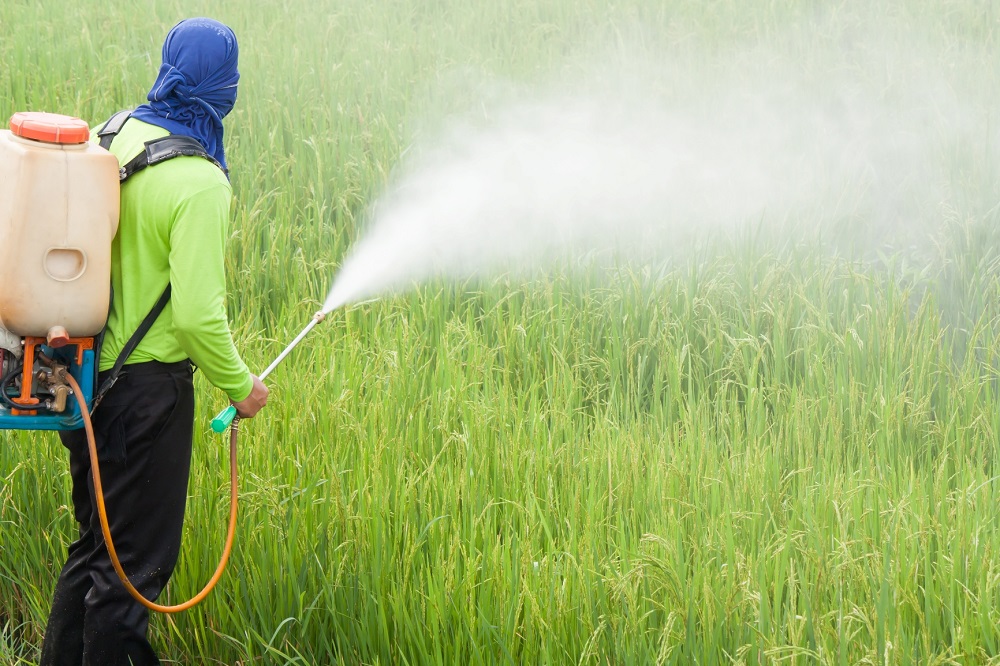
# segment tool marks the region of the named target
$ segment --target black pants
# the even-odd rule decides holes
[[[177,364],[143,363],[129,366],[93,414],[102,483],[111,533],[119,559],[134,586],[147,598],[155,600],[168,582],[178,557],[187,492],[192,444],[194,402],[191,365],[186,361]],[[73,508],[79,527],[79,538],[69,547],[68,556],[57,583],[44,639],[40,666],[103,666],[160,664],[147,639],[148,611],[128,594],[112,567],[98,518],[85,430],[60,432],[62,442],[69,450]]]

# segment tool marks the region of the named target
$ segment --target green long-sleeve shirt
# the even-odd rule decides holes
[[[246,399],[252,388],[252,376],[235,348],[225,310],[224,248],[230,214],[231,186],[221,170],[204,158],[183,156],[163,162],[134,174],[122,187],[120,224],[112,246],[112,276],[113,298],[99,369],[111,368],[124,345],[170,282],[172,291],[169,303],[129,359],[129,364],[153,360],[169,363],[190,358],[213,384],[235,401]],[[168,135],[167,130],[130,118],[112,143],[111,150],[122,165],[144,149],[144,142]]]

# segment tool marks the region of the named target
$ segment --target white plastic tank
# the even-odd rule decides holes
[[[119,200],[118,161],[111,153],[89,142],[89,128],[83,120],[49,113],[17,113],[10,119],[10,130],[0,130],[0,326],[20,336],[46,336],[52,327],[63,326],[72,338],[96,335],[105,325],[109,305],[111,246],[119,221]]]

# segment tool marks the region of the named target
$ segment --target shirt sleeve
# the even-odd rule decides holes
[[[177,209],[170,228],[169,266],[174,333],[179,344],[212,384],[226,393],[232,401],[244,400],[252,390],[252,376],[236,349],[229,326],[225,307],[226,285],[224,262],[224,249],[228,226],[231,195],[227,188],[216,185],[199,191],[186,198]]]

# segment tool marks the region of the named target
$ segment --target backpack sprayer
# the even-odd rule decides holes
[[[89,128],[82,120],[49,114],[17,113],[10,119],[10,131],[0,131],[0,285],[0,429],[56,430],[81,428],[83,413],[70,398],[73,379],[88,404],[93,399],[97,375],[97,352],[110,301],[110,247],[118,225],[119,206],[117,158],[89,142]]]
[[[239,419],[232,405],[213,419],[212,429],[220,433],[230,427],[231,508],[224,551],[214,574],[201,592],[183,604],[168,607],[147,600],[132,586],[117,557],[106,514],[91,415],[114,380],[115,375],[169,299],[169,286],[122,352],[108,382],[98,387],[99,349],[110,303],[111,244],[118,227],[120,184],[137,171],[180,155],[208,157],[198,143],[186,137],[170,136],[146,144],[146,150],[122,167],[106,148],[128,118],[128,112],[120,112],[100,130],[101,146],[91,144],[89,126],[80,119],[48,113],[17,113],[11,118],[9,131],[0,129],[0,286],[0,393],[0,430],[86,430],[99,519],[112,563],[124,586],[136,600],[153,611],[176,612],[190,608],[205,598],[220,578],[228,560],[234,538],[237,509],[237,469],[236,446]],[[327,313],[321,311],[260,376],[265,378]]]

